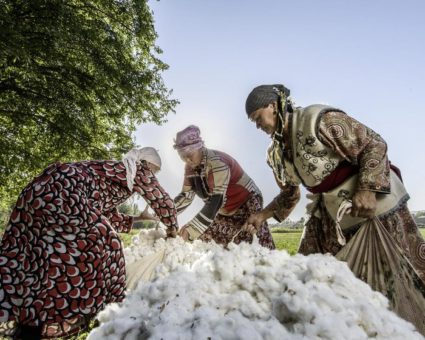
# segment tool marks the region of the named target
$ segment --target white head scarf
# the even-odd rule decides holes
[[[124,165],[126,169],[127,180],[127,184],[130,191],[132,191],[135,177],[136,176],[137,166],[136,162],[144,160],[153,164],[161,168],[162,162],[161,164],[161,159],[157,151],[152,147],[146,147],[139,149],[135,148],[131,149],[128,153],[124,155],[123,160]]]

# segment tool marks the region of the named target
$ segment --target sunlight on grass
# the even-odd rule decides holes
[[[276,246],[276,249],[282,250],[286,250],[289,254],[293,255],[296,254],[302,233],[301,231],[297,231],[299,232],[281,233],[272,233],[272,236]]]

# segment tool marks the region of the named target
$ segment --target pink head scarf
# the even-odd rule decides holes
[[[174,141],[175,142],[174,147],[179,153],[189,153],[201,149],[204,145],[204,143],[200,136],[200,130],[196,125],[191,125],[177,133],[176,137]]]

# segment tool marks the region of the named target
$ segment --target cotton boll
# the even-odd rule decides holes
[[[140,239],[138,235],[134,236],[133,236],[131,240],[132,240],[132,244],[134,244],[136,246],[140,244]]]

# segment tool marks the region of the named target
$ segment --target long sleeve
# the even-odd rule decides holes
[[[285,185],[279,185],[281,190],[279,194],[274,198],[272,202],[269,206],[273,212],[273,216],[279,223],[286,219],[295,207],[298,202],[299,202],[300,198],[300,190],[298,186],[294,186],[287,184]],[[275,181],[278,183],[279,184],[279,181]]]
[[[208,181],[212,183],[213,188],[212,193],[201,210],[187,225],[197,231],[201,234],[205,232],[210,225],[211,225],[219,210],[225,203],[225,196],[228,186],[230,178],[230,169],[228,165],[218,160],[211,161],[211,167],[210,174],[207,175]]]
[[[182,190],[174,199],[174,203],[178,214],[182,213],[192,202],[195,196],[195,192],[194,192],[190,182],[185,173],[185,177]]]
[[[142,166],[139,167],[136,176],[134,190],[138,192],[146,201],[160,219],[163,224],[168,228],[178,230],[177,217],[177,212],[173,201],[168,194],[162,187],[153,173],[148,169]]]
[[[390,172],[389,163],[387,157],[387,146],[382,137],[369,128],[345,114],[341,112],[327,112],[321,118],[318,131],[319,137],[325,144],[334,150],[343,158],[353,164],[359,166],[359,173],[358,190],[366,190],[386,193],[390,193]]]
[[[110,211],[106,213],[104,213],[105,215],[108,219],[115,230],[120,233],[127,233],[131,231],[133,224],[133,216],[126,215],[119,212],[117,208],[115,208]]]

